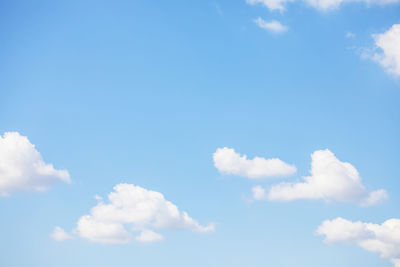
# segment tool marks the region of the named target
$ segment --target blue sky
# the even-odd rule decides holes
[[[15,164],[13,171],[24,172],[26,179],[11,190],[0,183],[0,194],[8,190],[8,196],[0,197],[0,267],[46,266],[186,266],[236,267],[296,266],[393,266],[400,254],[398,250],[388,256],[359,245],[365,241],[363,235],[348,239],[331,235],[321,224],[327,219],[337,230],[336,217],[344,218],[361,232],[380,238],[367,223],[382,225],[386,220],[399,218],[400,190],[399,172],[400,120],[400,37],[395,25],[400,23],[400,3],[381,4],[345,3],[331,10],[321,10],[304,1],[282,3],[284,11],[268,8],[269,1],[234,1],[65,1],[3,1],[0,5],[0,135],[0,182],[13,178],[5,174],[21,156],[34,152],[13,147],[13,155],[1,143],[8,144],[5,132],[15,132],[15,138],[35,145],[35,150],[57,170],[67,170],[70,181],[55,171],[47,177],[59,181],[51,183],[24,165]],[[91,208],[108,202],[107,196],[118,183],[132,184],[141,188],[162,193],[164,197],[200,224],[199,228],[181,218],[174,227],[164,226],[155,232],[164,237],[160,242],[131,242],[114,244],[93,241],[77,230],[77,222],[83,216],[91,213]],[[267,195],[261,200],[254,199],[252,188],[259,186],[267,191],[283,182],[302,182],[304,176],[310,176],[311,153],[326,149],[335,154],[338,166],[347,161],[357,170],[367,192],[384,189],[388,196],[375,205],[359,206],[362,200],[344,201],[340,192],[329,197],[299,197],[290,201],[272,201]],[[261,164],[261,174],[256,180],[248,175],[254,156],[267,159],[277,158],[298,170],[294,173],[283,175],[266,175],[268,164]],[[214,152],[223,147],[233,149],[239,156],[247,155],[244,165],[226,160],[225,171],[216,167]],[[276,21],[287,28],[278,31],[260,27],[255,21],[259,17],[266,23]],[[70,239],[59,242],[50,236],[56,226],[63,228]],[[47,187],[43,193],[32,188],[30,178]],[[198,231],[211,223],[215,223],[214,231]],[[387,236],[399,235],[400,225]],[[400,240],[393,238],[390,244],[396,246]],[[129,232],[133,225],[124,225]],[[96,201],[95,194],[104,199]]]

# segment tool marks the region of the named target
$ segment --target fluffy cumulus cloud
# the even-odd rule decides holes
[[[374,37],[376,48],[381,51],[373,54],[372,59],[378,62],[382,66],[390,73],[396,76],[400,76],[400,24],[394,24],[390,29],[385,32],[381,34],[377,34],[372,37]]]
[[[339,8],[342,4],[351,3],[355,3],[362,2],[368,6],[377,5],[385,5],[399,3],[400,0],[304,0],[305,3],[316,9],[324,12],[334,10]],[[288,2],[292,2],[295,0],[246,0],[247,3],[252,5],[257,4],[261,4],[265,6],[271,10],[277,10],[284,11],[285,7]]]
[[[252,179],[256,179],[268,177],[279,176],[286,176],[294,174],[296,171],[296,167],[288,164],[277,158],[268,159],[257,157],[248,160],[246,155],[241,155],[231,148],[223,148],[218,148],[213,155],[214,165],[221,173],[242,176]]]
[[[390,219],[381,224],[377,224],[361,222],[354,222],[339,217],[333,220],[326,220],[319,226],[316,232],[319,235],[325,236],[325,242],[330,243],[339,243],[337,242],[353,243],[370,252],[378,253],[382,258],[390,260],[394,265],[396,267],[400,267],[400,219]]]
[[[8,132],[1,136],[0,137],[0,196],[7,196],[12,193],[20,191],[43,191],[49,188],[55,182],[60,181],[68,183],[70,182],[70,174],[65,170],[57,170],[51,164],[45,163],[41,155],[30,142],[27,137],[21,135],[17,132]]]
[[[183,229],[202,233],[214,231],[214,224],[209,224],[205,226],[201,225],[184,211],[180,211],[176,205],[169,201],[167,201],[161,193],[130,184],[118,184],[108,196],[109,203],[105,203],[101,198],[97,197],[99,203],[91,209],[90,213],[81,217],[78,221],[77,226],[73,231],[74,234],[93,242],[108,244],[121,244],[130,242],[133,238],[140,242],[153,242],[162,240],[163,236],[155,231],[161,230],[176,229]]]
[[[287,31],[288,29],[288,27],[283,25],[278,21],[274,20],[270,21],[266,21],[259,17],[253,21],[261,28],[267,31],[269,31],[275,33],[283,33]]]
[[[362,183],[361,178],[356,168],[348,162],[342,162],[330,151],[327,149],[315,151],[311,156],[312,160],[311,167],[311,175],[303,178],[304,182],[286,183],[288,182],[278,184],[271,187],[267,194],[263,188],[259,187],[253,188],[253,197],[260,200],[264,199],[280,201],[290,201],[298,199],[323,199],[327,201],[356,202],[363,206],[375,205],[387,197],[386,191],[381,189],[369,193]]]

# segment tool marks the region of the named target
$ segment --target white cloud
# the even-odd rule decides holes
[[[55,181],[70,182],[70,174],[65,170],[57,170],[50,164],[44,162],[41,155],[30,142],[27,137],[21,135],[17,132],[7,132],[2,136],[0,136],[0,196],[7,196],[12,193],[20,191],[43,191],[49,188]]]
[[[350,38],[351,39],[356,37],[356,35],[355,34],[351,32],[347,32],[345,36],[347,37],[345,38]]]
[[[256,179],[274,176],[286,176],[294,174],[296,171],[296,167],[288,164],[277,158],[269,159],[258,157],[251,159],[247,159],[246,155],[241,156],[238,152],[237,154],[234,149],[223,147],[225,148],[218,148],[213,155],[214,165],[221,173],[242,176],[247,177],[251,179]]]
[[[185,212],[179,210],[178,207],[171,202],[166,200],[161,193],[130,184],[119,184],[114,187],[115,191],[110,193],[108,196],[109,203],[104,203],[101,198],[97,198],[100,202],[92,208],[89,214],[81,217],[78,221],[77,226],[73,233],[90,241],[107,244],[121,244],[130,242],[134,233],[140,233],[134,238],[138,241],[143,242],[153,242],[162,240],[163,238],[160,234],[155,232],[155,230],[170,229],[183,229],[202,233],[214,231],[215,227],[213,223],[206,226],[202,226]]]
[[[94,197],[97,201],[101,201],[104,199],[102,197],[96,194]]]
[[[379,6],[397,3],[400,1],[398,0],[306,0],[304,1],[313,7],[321,11],[329,11],[337,9],[343,4],[361,2],[367,5],[368,7],[374,5],[381,5]]]
[[[388,195],[386,191],[387,190],[381,189],[370,192],[366,198],[362,200],[361,199],[360,205],[363,206],[371,206],[381,202],[386,199],[387,199]]]
[[[305,0],[305,2],[316,9],[320,10],[321,11],[329,11],[333,10],[338,9],[341,4],[348,2],[352,2],[354,0]]]
[[[51,238],[57,241],[63,241],[71,239],[73,239],[73,237],[67,233],[60,227],[56,226],[53,231],[51,235]]]
[[[389,219],[380,225],[378,224],[359,222],[353,222],[339,217],[333,220],[326,220],[319,226],[316,232],[319,235],[325,236],[325,242],[330,243],[346,242],[347,243],[354,243],[366,250],[372,252],[379,253],[381,258],[388,259],[393,263],[395,267],[400,267],[400,219]]]
[[[375,41],[376,48],[380,50],[381,52],[373,54],[372,59],[376,61],[386,69],[390,73],[396,76],[400,76],[400,24],[394,24],[389,30],[381,34],[372,35]]]
[[[268,31],[275,33],[283,33],[287,31],[288,29],[288,27],[283,25],[278,21],[274,20],[268,22],[259,17],[253,21],[261,28]]]
[[[304,182],[290,183],[281,183],[271,187],[267,195],[262,195],[259,189],[253,190],[253,194],[254,198],[259,199],[265,198],[269,200],[284,201],[290,201],[298,199],[323,199],[327,201],[356,202],[363,206],[374,205],[388,197],[386,191],[381,189],[369,193],[362,183],[360,175],[354,166],[347,162],[342,162],[336,158],[332,152],[327,149],[315,151],[311,156],[312,160],[311,167],[311,176],[304,177]]]
[[[295,0],[246,0],[246,3],[251,4],[249,5],[261,4],[267,7],[268,9],[273,10],[277,10],[284,11],[285,9],[285,4],[288,2],[292,2]]]
[[[385,5],[398,3],[400,0],[304,0],[305,4],[306,3],[317,10],[325,12],[334,10],[339,8],[343,4],[361,2],[368,6],[377,5]],[[257,4],[261,4],[265,6],[271,10],[276,10],[285,11],[285,6],[288,2],[292,2],[295,0],[246,0],[247,3],[253,5]]]

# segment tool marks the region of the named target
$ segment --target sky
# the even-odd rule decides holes
[[[0,267],[141,266],[202,267],[267,267],[400,266],[400,155],[400,0],[302,0],[172,1],[15,1],[0,1]]]

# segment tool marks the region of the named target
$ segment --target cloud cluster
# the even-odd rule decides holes
[[[73,233],[92,242],[107,244],[116,244],[127,243],[132,240],[132,232],[138,233],[134,238],[140,242],[152,242],[159,241],[163,239],[162,235],[154,231],[165,229],[183,229],[202,233],[214,231],[214,224],[210,224],[206,226],[202,226],[185,212],[179,210],[178,207],[171,202],[166,200],[161,193],[130,184],[119,184],[114,187],[114,192],[111,192],[108,196],[109,203],[104,203],[101,198],[97,198],[100,202],[91,209],[90,213],[81,217],[78,221],[77,226]]]
[[[248,160],[246,155],[242,156],[233,149],[224,147],[225,148],[218,148],[213,155],[214,165],[221,173],[246,177],[250,179],[258,179],[267,177],[280,176],[286,176],[294,174],[296,171],[296,167],[288,164],[277,158],[268,159],[257,157]]]
[[[324,12],[334,10],[339,8],[343,4],[359,2],[365,3],[367,6],[376,5],[383,5],[394,4],[400,2],[400,0],[304,0],[305,3],[318,10]],[[296,0],[245,0],[249,5],[261,4],[265,6],[271,10],[275,10],[284,11],[286,4],[290,2],[294,2]]]
[[[374,35],[373,36],[376,47],[382,52],[375,53],[371,58],[376,61],[386,69],[390,73],[396,76],[400,76],[400,24],[394,24],[390,29],[383,33]]]
[[[353,243],[368,251],[378,253],[383,259],[388,259],[393,263],[395,267],[400,267],[400,219],[390,219],[381,224],[382,225],[362,222],[353,222],[339,217],[333,220],[326,220],[319,226],[316,232],[319,235],[325,236],[325,242],[330,243],[338,243],[340,242]]]
[[[0,136],[0,196],[7,196],[14,192],[23,191],[43,191],[49,188],[54,182],[59,181],[70,183],[70,174],[65,170],[57,170],[50,164],[44,162],[41,155],[30,142],[27,137],[21,135],[17,132],[7,132],[2,136]]]
[[[354,202],[364,206],[374,205],[387,198],[387,194],[385,190],[381,189],[369,193],[362,183],[361,178],[356,168],[348,162],[342,162],[330,151],[327,149],[315,151],[311,156],[312,160],[311,167],[310,176],[304,177],[304,182],[289,183],[285,182],[272,186],[267,194],[262,187],[258,186],[253,188],[253,197],[258,200],[265,199],[279,201],[290,201],[298,199],[323,199],[327,201]]]
[[[259,17],[253,21],[261,28],[268,31],[275,33],[283,33],[287,31],[288,29],[288,27],[284,25],[282,25],[279,21],[273,20],[268,22]]]

